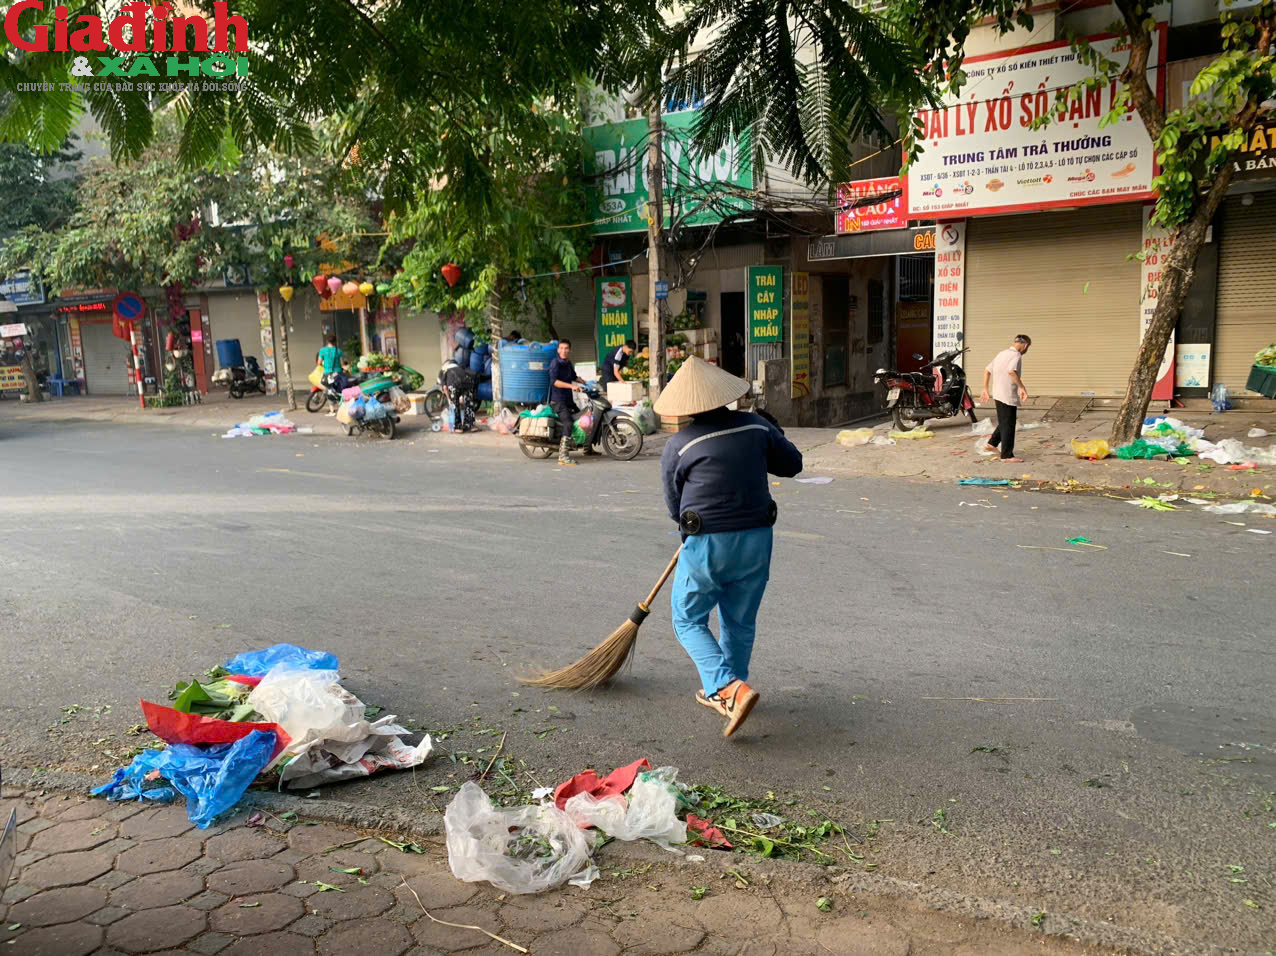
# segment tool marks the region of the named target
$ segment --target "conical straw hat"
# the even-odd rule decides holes
[[[704,360],[693,356],[687,359],[680,367],[668,386],[662,391],[653,406],[656,413],[662,416],[677,417],[689,416],[719,408],[737,400],[750,391],[749,383]]]

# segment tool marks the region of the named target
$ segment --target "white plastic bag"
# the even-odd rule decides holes
[[[859,445],[866,444],[873,438],[873,430],[870,428],[861,428],[859,429],[839,431],[836,437],[837,443],[846,447],[853,447]]]
[[[1202,509],[1208,513],[1219,514],[1234,514],[1249,513],[1265,515],[1271,515],[1276,514],[1276,507],[1270,504],[1251,501],[1240,501],[1235,503],[1223,504],[1212,504]]]
[[[1266,437],[1269,433],[1264,429],[1256,427],[1252,427],[1247,433],[1247,438],[1255,438]]]
[[[995,429],[994,421],[990,418],[986,417],[971,425],[970,433],[974,435],[991,435]]]
[[[587,793],[579,793],[567,800],[564,809],[569,818],[578,826],[592,826],[617,839],[625,841],[649,839],[671,852],[681,853],[669,844],[686,842],[686,824],[677,818],[677,789],[673,782],[675,768],[665,781],[663,770],[640,774],[628,792],[628,801],[622,794],[598,799]]]
[[[575,885],[588,886],[599,874],[590,860],[590,848],[587,836],[566,814],[551,803],[507,809],[495,808],[485,792],[473,782],[466,782],[446,809],[444,818],[449,864],[455,877],[466,882],[488,881],[501,890],[517,894],[537,893],[569,881]]]

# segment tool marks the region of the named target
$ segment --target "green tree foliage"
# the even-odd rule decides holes
[[[66,144],[51,154],[43,155],[24,145],[0,143],[0,183],[5,184],[4,199],[0,204],[0,239],[15,231],[27,226],[54,228],[65,222],[74,208],[77,185],[76,177],[62,174],[66,165],[75,161],[79,155]]]

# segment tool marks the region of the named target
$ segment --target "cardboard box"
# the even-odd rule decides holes
[[[613,382],[608,384],[607,391],[607,397],[613,406],[620,405],[630,405],[642,399],[646,394],[646,386],[640,382]]]
[[[708,361],[716,363],[719,359],[719,346],[715,343],[710,343],[703,346],[703,357]]]

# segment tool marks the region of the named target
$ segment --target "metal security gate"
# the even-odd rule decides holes
[[[136,387],[128,382],[128,370],[132,366],[128,343],[114,336],[111,323],[87,322],[81,321],[81,338],[84,355],[86,384],[88,393],[92,395],[136,395]]]
[[[1123,396],[1139,343],[1140,264],[1127,258],[1142,247],[1141,204],[1125,204],[1076,210],[970,220],[967,247],[965,302],[965,344],[971,348],[964,363],[976,385],[986,364],[1021,332],[1033,338],[1032,348],[1024,361],[1023,378],[1031,394]]]
[[[1241,196],[1228,199],[1224,207],[1218,278],[1217,323],[1212,359],[1212,381],[1224,384],[1232,394],[1244,393],[1247,379],[1257,351],[1276,341],[1276,312],[1272,309],[1276,298],[1276,231],[1272,221],[1276,213],[1276,192],[1252,193],[1251,205],[1244,205]]]

